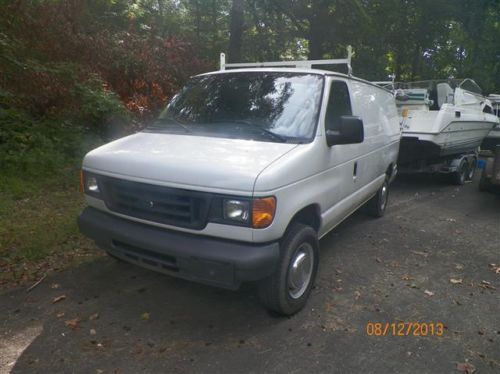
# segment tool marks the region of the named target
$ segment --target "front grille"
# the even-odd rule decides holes
[[[194,229],[203,229],[206,225],[212,195],[206,193],[166,187],[103,176],[99,176],[99,184],[107,207],[112,211],[129,216],[164,224]]]

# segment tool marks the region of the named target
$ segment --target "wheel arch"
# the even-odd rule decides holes
[[[302,208],[296,212],[288,224],[287,229],[289,228],[292,223],[301,223],[311,227],[318,233],[321,226],[321,216],[319,204],[311,204],[303,208]]]

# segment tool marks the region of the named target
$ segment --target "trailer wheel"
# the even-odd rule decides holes
[[[468,165],[466,161],[467,160],[462,160],[457,171],[452,174],[452,180],[454,184],[459,185],[464,185],[467,179],[467,178],[469,171]]]
[[[297,223],[292,223],[282,239],[280,243],[280,261],[274,273],[269,277],[261,281],[259,285],[259,295],[262,302],[268,309],[282,315],[293,315],[304,307],[311,291],[317,273],[318,265],[319,246],[316,232],[312,227]]]
[[[473,158],[471,164],[468,169],[468,171],[467,180],[472,181],[474,177],[477,165],[477,159],[475,158]]]

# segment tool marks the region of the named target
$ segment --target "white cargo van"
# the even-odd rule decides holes
[[[401,133],[394,98],[390,92],[366,81],[330,71],[312,69],[310,65],[340,62],[320,60],[295,62],[259,64],[260,68],[228,69],[240,66],[222,64],[222,70],[193,77],[171,101],[155,122],[143,131],[107,144],[88,153],[83,160],[82,181],[88,206],[79,217],[79,229],[114,257],[154,270],[187,279],[236,290],[241,283],[258,281],[261,298],[268,308],[282,314],[293,314],[305,305],[317,272],[319,257],[319,239],[364,204],[374,216],[382,216],[386,207],[389,185],[395,174]]]

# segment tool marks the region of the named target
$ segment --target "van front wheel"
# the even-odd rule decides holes
[[[318,265],[318,258],[319,246],[316,231],[310,227],[302,224],[293,223],[287,231],[280,244],[280,261],[274,273],[270,277],[263,280],[259,286],[259,295],[264,305],[269,309],[283,315],[292,315],[302,309],[306,303],[310,293],[316,276]]]

